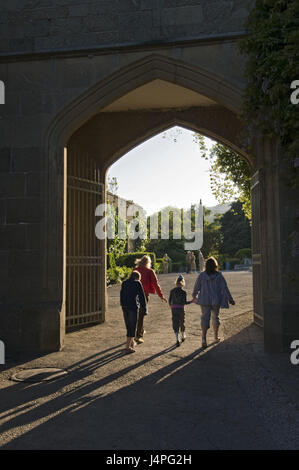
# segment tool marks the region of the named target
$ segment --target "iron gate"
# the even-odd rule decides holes
[[[252,251],[253,273],[253,287],[254,309],[254,322],[260,326],[263,326],[263,299],[262,290],[263,290],[262,273],[261,238],[261,201],[262,171],[260,170],[253,175],[251,182],[251,192],[252,214]]]
[[[100,279],[102,268],[102,260],[100,254],[100,244],[95,235],[95,209],[103,200],[103,186],[100,182],[100,175],[95,162],[89,155],[83,154],[73,146],[67,148],[67,203],[66,270],[66,331],[92,324],[103,322],[103,314],[101,307]]]

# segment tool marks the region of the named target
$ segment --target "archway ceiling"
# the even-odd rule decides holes
[[[209,106],[216,105],[217,103],[202,95],[189,89],[183,87],[160,79],[155,79],[153,81],[141,86],[126,94],[101,110],[101,112],[113,112],[139,110],[161,109],[184,108],[202,106]]]

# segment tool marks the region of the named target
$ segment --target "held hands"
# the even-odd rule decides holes
[[[233,299],[228,302],[232,305],[235,305],[235,301]]]
[[[168,301],[164,296],[160,298],[162,299],[161,300],[167,303],[168,303]]]

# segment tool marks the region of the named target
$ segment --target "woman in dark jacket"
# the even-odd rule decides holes
[[[141,277],[137,271],[132,271],[130,278],[122,283],[120,294],[120,302],[122,307],[124,318],[125,323],[127,330],[127,342],[125,351],[128,353],[132,353],[135,352],[134,344],[134,340],[136,332],[136,328],[137,320],[138,309],[142,308],[146,314],[146,300],[144,292],[140,281]]]

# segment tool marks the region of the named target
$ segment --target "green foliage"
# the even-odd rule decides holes
[[[239,258],[231,257],[233,258],[227,257],[225,260],[225,261],[230,263],[230,269],[234,269],[235,265],[240,264],[241,264]]]
[[[173,239],[173,228],[172,230],[173,218],[171,213],[170,216],[170,239],[160,239],[161,234],[160,225],[158,230],[159,239],[154,240],[150,240],[147,246],[148,250],[154,252],[158,258],[162,258],[166,252],[171,259],[174,269],[178,269],[186,264],[186,252],[184,246],[185,240],[182,236],[182,239]],[[203,243],[202,251],[204,256],[207,257],[211,255],[211,253],[218,254],[222,240],[222,236],[220,230],[220,226],[219,217],[215,216],[214,222],[211,223],[207,221],[206,216],[211,213],[204,207],[204,214]],[[190,214],[191,224],[192,230],[194,230],[195,218],[195,214],[193,209]],[[161,222],[161,215],[159,212],[159,222]],[[170,208],[165,208],[163,210],[167,210]],[[178,212],[176,212],[176,216],[178,216]],[[197,259],[197,253],[195,253],[196,257]]]
[[[115,268],[111,268],[107,269],[107,284],[114,284],[124,280],[129,277],[131,272],[131,268],[115,266]]]
[[[116,265],[115,260],[113,253],[107,253],[107,269],[111,269],[109,268],[115,269]]]
[[[119,265],[123,267],[123,266],[128,267],[131,269],[135,267],[135,263],[136,259],[140,259],[141,258],[145,255],[150,256],[152,262],[152,266],[154,270],[155,268],[156,261],[156,257],[155,253],[151,252],[136,252],[132,253],[127,253],[119,257],[118,262]]]
[[[155,270],[157,274],[163,274],[164,270],[163,262],[161,262],[157,260],[156,264],[156,268]]]
[[[256,136],[263,135],[280,139],[284,150],[285,158],[289,160],[290,174],[290,183],[295,187],[299,187],[299,169],[296,170],[294,163],[299,154],[299,143],[298,134],[299,130],[298,107],[290,102],[291,91],[290,86],[293,80],[299,79],[299,0],[257,0],[249,16],[248,23],[249,35],[240,42],[241,51],[248,57],[246,69],[247,85],[244,98],[243,115],[248,127],[248,145],[252,144]]]
[[[116,177],[108,177],[107,183],[108,189],[109,192],[115,195],[117,194],[118,188],[118,182]]]
[[[244,248],[239,250],[235,253],[235,257],[238,258],[243,264],[244,259],[247,258],[251,258],[252,256],[252,250],[249,248]]]
[[[212,192],[219,203],[224,204],[228,203],[234,199],[239,199],[243,204],[243,209],[247,218],[251,220],[250,182],[251,178],[249,165],[240,155],[230,149],[219,143],[214,144],[210,151],[207,149],[203,135],[195,133],[194,136],[195,141],[199,144],[201,156],[210,162],[210,183]]]
[[[169,206],[162,209],[158,213],[154,214],[158,219],[158,239],[153,239],[148,242],[147,246],[147,250],[155,253],[157,257],[162,258],[166,252],[171,259],[173,262],[186,260],[185,259],[186,254],[184,248],[184,239],[179,239],[173,238],[174,234],[174,228],[177,224],[181,228],[181,210],[176,207]],[[169,212],[169,239],[161,239],[161,226],[162,214],[168,215]],[[148,230],[150,229],[149,220],[148,221]]]
[[[113,207],[109,202],[107,205],[107,228],[112,227],[115,232],[115,236],[111,239],[107,238],[107,249],[108,253],[112,253],[116,261],[126,250],[127,241],[118,237],[117,231],[118,227],[118,223],[123,223],[126,227],[128,223],[126,221],[119,217],[118,212],[118,208]]]
[[[237,251],[245,247],[251,246],[251,229],[250,224],[248,220],[245,216],[242,205],[241,201],[237,201],[232,204],[231,209],[222,216],[220,220],[221,226],[220,232],[221,232],[223,239],[220,248],[220,253],[226,253],[230,256],[233,257]]]
[[[225,261],[227,260],[228,256],[227,254],[219,254],[217,255],[211,254],[211,256],[214,256],[217,260],[219,268],[219,270],[225,269]]]
[[[216,215],[213,222],[208,222],[206,218],[212,212],[204,207],[204,219],[203,236],[203,240],[202,253],[205,258],[212,256],[218,257],[222,241],[221,227],[219,219]]]
[[[159,239],[157,240],[150,240],[147,247],[150,251],[155,252],[156,256],[161,258],[166,252],[171,259],[174,262],[178,261],[182,261],[186,258],[186,253],[184,249],[184,240],[172,240],[174,239],[164,240]]]

